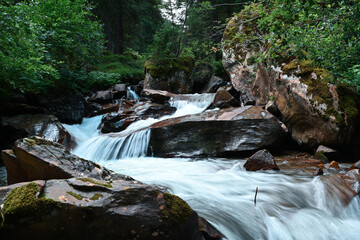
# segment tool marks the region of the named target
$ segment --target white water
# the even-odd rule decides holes
[[[139,96],[135,93],[137,92],[133,91],[129,86],[127,89],[127,96],[128,98],[138,100],[139,98]]]
[[[213,224],[230,240],[265,239],[327,240],[331,239],[352,240],[359,239],[360,233],[360,200],[358,196],[347,206],[343,206],[337,197],[336,189],[327,189],[319,177],[292,176],[285,172],[246,172],[243,168],[244,160],[214,159],[146,158],[144,153],[139,150],[146,142],[148,131],[140,132],[125,139],[119,139],[108,136],[92,136],[99,133],[95,130],[101,118],[85,120],[82,125],[67,127],[69,131],[79,139],[79,146],[74,152],[97,162],[120,173],[129,175],[141,181],[151,184],[158,184],[168,187],[170,191],[187,201],[191,207]],[[176,102],[172,103],[180,108],[175,115],[184,113],[183,109],[188,108],[198,111],[207,108],[196,103],[190,107],[185,103]],[[138,122],[129,127],[136,128],[143,126],[154,120]],[[255,187],[259,188],[256,207],[254,203]],[[135,152],[136,158],[129,158],[128,151]],[[84,135],[81,129],[90,129]],[[91,138],[84,142],[86,136]]]

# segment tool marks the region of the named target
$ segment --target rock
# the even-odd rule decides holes
[[[201,217],[198,218],[198,219],[200,230],[206,240],[218,240],[225,239],[227,238],[212,225],[205,219]]]
[[[106,104],[102,105],[94,102],[90,102],[89,105],[89,111],[88,116],[91,117],[92,117],[105,114],[108,113],[114,112],[118,112],[120,108],[120,106],[118,103],[112,104],[114,103]]]
[[[339,169],[340,168],[338,163],[336,161],[332,161],[329,165],[329,168],[334,168]]]
[[[309,151],[313,151],[321,144],[338,150],[342,150],[346,153],[358,148],[355,137],[360,125],[360,96],[353,90],[343,85],[333,85],[331,75],[327,70],[317,68],[315,63],[308,60],[300,59],[290,56],[282,62],[275,59],[270,59],[274,66],[254,61],[259,56],[267,51],[267,42],[263,41],[263,34],[257,26],[257,11],[244,11],[230,19],[225,31],[223,41],[223,63],[235,89],[241,93],[241,102],[254,102],[262,107],[272,98],[277,107],[279,114],[277,115],[290,131],[292,137],[300,146]],[[241,41],[234,36],[243,36]]]
[[[269,100],[265,106],[265,109],[274,115],[274,116],[278,117],[279,115],[279,111],[277,107],[275,102],[272,100],[270,100],[270,102]]]
[[[328,147],[321,145],[317,148],[317,149],[315,153],[315,155],[322,155],[326,157],[326,159],[332,161],[330,160],[338,159],[339,155],[337,151]]]
[[[149,89],[162,90],[180,94],[192,93],[193,85],[193,81],[191,75],[193,71],[194,65],[194,60],[190,57],[184,57],[180,58],[168,60],[164,60],[160,62],[156,62],[149,58],[145,63],[145,70],[146,74],[144,82],[144,89]]]
[[[248,171],[268,170],[279,170],[279,168],[275,162],[274,158],[271,154],[271,153],[266,150],[261,150],[259,151],[258,151],[248,159],[246,163],[244,164],[244,168]]]
[[[233,107],[239,107],[240,105],[239,101],[234,98],[226,89],[222,88],[220,88],[216,93],[213,103],[213,106],[216,108],[224,108],[232,106]]]
[[[49,96],[37,96],[38,103],[42,107],[49,110],[52,113],[63,123],[72,124],[77,124],[81,123],[83,118],[85,115],[85,100],[81,94],[71,94],[73,95]]]
[[[148,98],[154,103],[163,104],[167,103],[170,99],[170,98],[174,96],[175,94],[166,91],[150,89],[145,89],[144,87],[142,94],[143,96]]]
[[[94,162],[85,160],[72,154],[60,144],[37,137],[31,137],[17,140],[13,150],[4,150],[2,153],[4,163],[7,169],[8,180],[8,184],[12,184],[24,181],[56,179],[65,179],[75,177],[89,177],[101,180],[122,179],[127,179],[129,177],[118,174],[99,165]]]
[[[13,147],[14,142],[18,139],[29,136],[38,136],[51,141],[57,142],[63,144],[67,148],[71,149],[74,145],[74,142],[71,137],[70,133],[66,130],[55,116],[47,114],[35,114],[33,115],[18,115],[10,117],[2,117],[0,127],[1,131],[0,135],[1,141],[1,149],[9,148]]]
[[[120,113],[116,113],[108,114],[104,115],[101,122],[100,127],[102,133],[119,132],[124,130],[131,124],[135,122],[140,120],[144,120],[149,118],[153,118],[157,119],[163,116],[173,114],[177,109],[168,105],[162,105],[146,102],[144,103],[142,102],[135,105],[128,110]]]
[[[352,169],[360,169],[360,159],[359,161],[352,165],[351,168]]]
[[[225,156],[234,155],[244,151],[255,150],[279,146],[286,134],[277,119],[260,107],[254,106],[253,107],[233,108],[222,109],[218,111],[211,111],[164,120],[156,123],[151,126],[150,147],[154,156]]]
[[[194,93],[198,93],[203,92],[204,86],[206,86],[210,81],[212,77],[212,75],[213,69],[211,65],[204,63],[199,63],[201,64],[197,64],[194,69],[191,77],[193,82],[193,86],[192,91]]]
[[[122,92],[124,96],[126,93],[127,89],[126,84],[116,84],[113,88],[114,91]]]
[[[202,93],[216,93],[217,90],[221,87],[226,85],[226,82],[221,78],[216,76],[212,76],[208,82],[206,83],[201,92]]]
[[[13,116],[27,114],[44,114],[46,113],[46,109],[39,107],[32,106],[24,103],[11,103],[1,104],[0,102],[0,116]]]
[[[324,168],[318,168],[315,172],[314,176],[319,176],[324,174],[323,169]]]
[[[134,180],[116,180],[108,182],[90,178],[73,178],[66,180],[53,180],[22,183],[15,188],[11,186],[0,188],[0,204],[4,213],[4,224],[0,232],[1,239],[9,239],[24,240],[29,238],[42,240],[49,239],[148,239],[201,240],[202,236],[199,230],[197,214],[189,207],[187,203],[178,197],[162,191],[159,187],[144,184]]]
[[[91,96],[88,100],[89,101],[98,103],[102,104],[103,103],[110,103],[112,102],[114,98],[114,94],[112,90],[105,90],[103,91],[98,91]]]

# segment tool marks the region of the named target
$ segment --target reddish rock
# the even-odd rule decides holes
[[[332,161],[329,165],[330,168],[334,168],[339,169],[340,168],[338,163],[336,161]]]
[[[234,98],[230,93],[229,91],[223,88],[220,88],[216,93],[213,103],[212,102],[213,107],[218,108],[224,108],[232,106],[233,107],[239,107],[240,105],[239,101]]]
[[[266,150],[260,150],[250,157],[244,165],[244,168],[248,171],[268,170],[279,170],[279,168],[275,162],[274,157]]]

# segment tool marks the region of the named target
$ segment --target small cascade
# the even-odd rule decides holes
[[[132,87],[127,87],[127,98],[137,100],[140,98],[137,93],[130,88]]]
[[[90,159],[94,161],[107,160],[112,160],[128,158],[134,158],[145,157],[147,154],[147,150],[150,138],[150,130],[148,129],[146,130],[139,131],[124,137],[112,137],[108,135],[102,135],[95,137],[89,139],[82,144],[74,150],[74,154],[86,159]]]
[[[83,158],[95,161],[143,157],[147,156],[151,130],[147,128],[160,120],[191,114],[195,114],[205,111],[213,101],[215,94],[188,94],[186,95],[180,95],[170,100],[170,104],[178,109],[172,116],[165,116],[159,119],[150,118],[145,120],[141,120],[133,123],[125,130],[119,133],[101,134],[97,128],[101,121],[101,116],[93,117],[95,118],[85,119],[81,125],[65,125],[66,129],[76,138],[78,145],[76,149],[72,152],[77,155]],[[129,87],[128,92],[133,92],[138,97]]]

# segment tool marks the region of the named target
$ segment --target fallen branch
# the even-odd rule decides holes
[[[254,204],[256,207],[256,202],[258,191],[258,187],[256,187],[256,190],[254,200]]]

